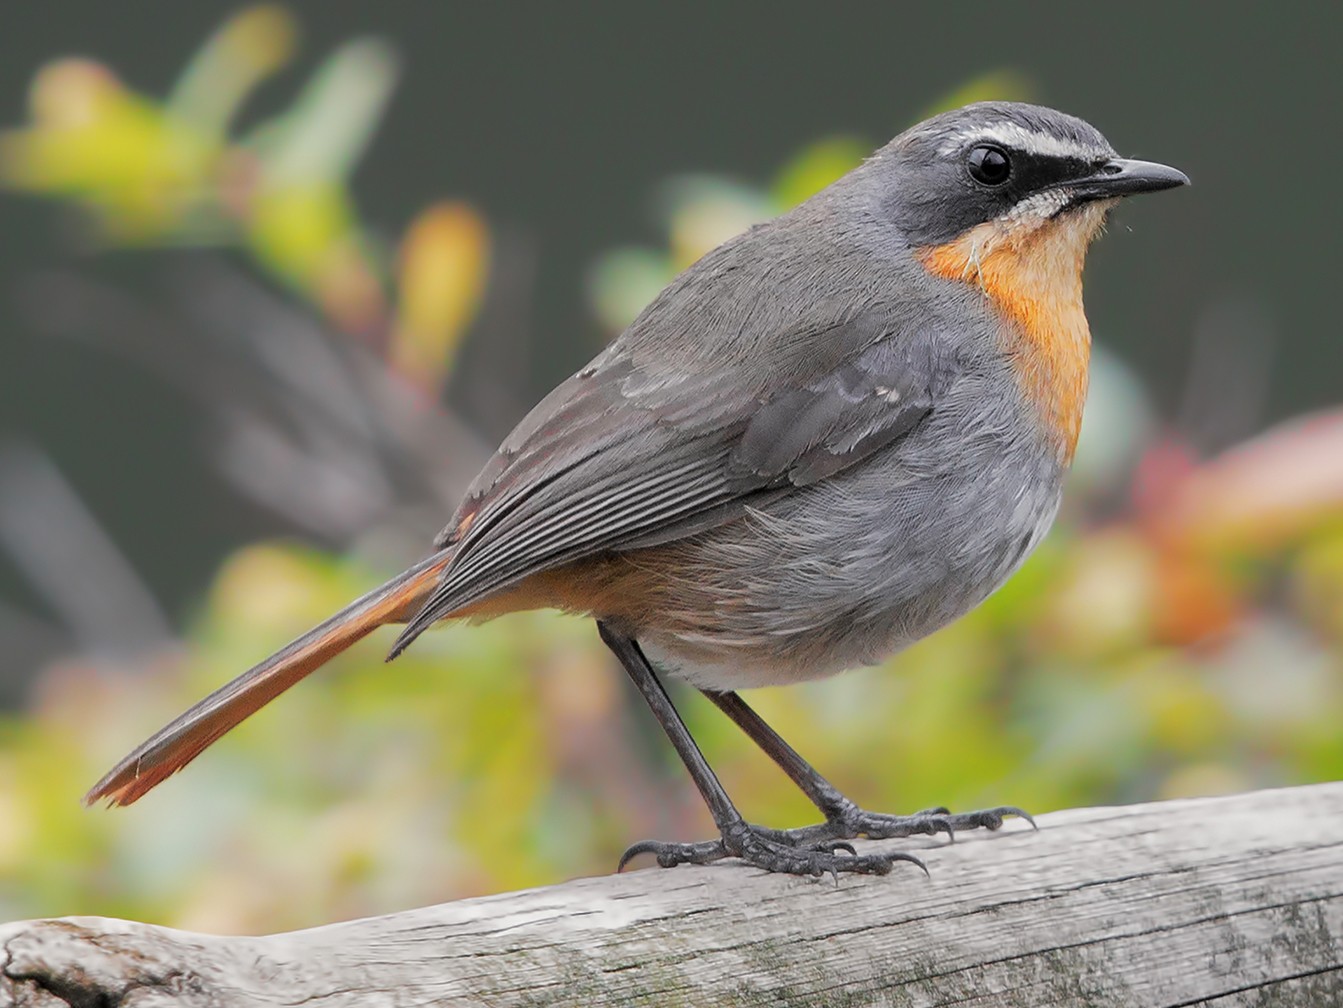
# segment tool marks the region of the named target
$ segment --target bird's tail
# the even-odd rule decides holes
[[[131,752],[84,796],[85,805],[106,798],[113,805],[129,805],[186,765],[221,736],[290,687],[383,624],[406,621],[415,614],[434,587],[451,553],[444,549],[367,594],[196,704]]]

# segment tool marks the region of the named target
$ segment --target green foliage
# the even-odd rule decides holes
[[[182,651],[132,671],[79,662],[49,670],[31,710],[0,731],[0,916],[101,912],[214,930],[278,929],[610,870],[624,843],[646,836],[697,837],[712,828],[650,717],[639,708],[588,623],[551,614],[527,614],[430,633],[396,663],[380,664],[380,638],[356,648],[237,729],[184,772],[126,811],[81,810],[75,799],[132,741],[369,586],[379,576],[349,561],[292,545],[261,544],[242,551],[225,566]],[[1037,810],[1284,784],[1343,776],[1343,744],[1335,725],[1343,696],[1343,627],[1335,608],[1343,589],[1343,529],[1323,527],[1266,562],[1242,602],[1285,582],[1299,607],[1254,606],[1212,641],[1178,642],[1158,636],[1146,611],[1162,588],[1148,579],[1119,594],[1107,587],[1120,544],[1151,577],[1158,567],[1151,545],[1130,530],[1063,531],[988,605],[880,668],[750,696],[763,715],[849,793],[870,807],[902,811],[944,803],[960,809],[1009,801]],[[682,708],[708,756],[750,817],[779,826],[813,821],[816,814],[782,775],[708,704],[686,690]]]
[[[287,110],[240,135],[231,124],[253,90],[292,59],[297,27],[285,9],[261,4],[235,13],[194,55],[164,100],[133,92],[109,67],[88,59],[58,58],[40,69],[30,89],[30,123],[0,133],[0,188],[63,201],[82,210],[95,240],[107,247],[233,246],[246,252],[260,269],[310,303],[335,329],[356,334],[391,333],[388,359],[414,383],[436,389],[486,284],[488,238],[484,224],[467,205],[432,206],[409,229],[395,267],[361,222],[349,183],[397,84],[397,57],[385,43],[368,37],[348,41],[326,58]],[[446,259],[456,281],[436,296],[424,294],[426,267],[441,267]]]

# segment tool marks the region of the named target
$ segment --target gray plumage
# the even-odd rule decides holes
[[[438,620],[551,606],[590,614],[672,739],[714,814],[722,839],[706,845],[635,844],[667,865],[734,855],[774,871],[884,871],[901,856],[842,857],[825,844],[763,835],[744,822],[695,749],[646,658],[712,691],[810,678],[880,659],[961,615],[1002,583],[1042,537],[1056,512],[1085,397],[1089,337],[1080,299],[1084,251],[1117,197],[1185,184],[1188,178],[1168,166],[1121,159],[1090,125],[1051,109],[984,102],[931,119],[901,135],[848,175],[797,208],[720,246],[675,279],[607,350],[545,398],[519,425],[479,476],[428,560],[395,577],[212,694],[125,757],[85,797],[133,803],[257,709],[379,626],[409,619],[392,655]],[[1011,807],[947,818],[873,816],[850,804],[737,699],[714,691],[715,701],[765,749],[826,813],[829,838],[998,826]]]
[[[394,655],[428,625],[539,572],[596,555],[621,555],[660,545],[668,625],[625,626],[660,662],[702,685],[724,688],[801,678],[879,659],[961,614],[999,585],[1038,541],[1057,509],[1061,472],[995,338],[1002,321],[974,286],[931,277],[910,255],[911,248],[1000,215],[1009,193],[957,202],[958,214],[949,214],[938,147],[973,124],[999,122],[1056,137],[1096,163],[1114,153],[1094,129],[1069,116],[1006,103],[975,106],[930,121],[898,138],[849,175],[793,210],[712,250],[668,286],[606,351],[544,399],[506,440],[437,544],[455,543],[457,552],[437,591],[395,645]],[[929,185],[891,186],[893,175],[918,180],[921,164]]]

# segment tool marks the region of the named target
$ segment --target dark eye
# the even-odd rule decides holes
[[[969,174],[975,181],[988,186],[999,186],[1006,182],[1011,174],[1011,163],[1005,151],[997,146],[981,145],[973,148],[969,153],[967,161]]]

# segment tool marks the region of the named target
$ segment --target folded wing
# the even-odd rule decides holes
[[[534,574],[586,557],[666,542],[737,517],[746,506],[832,476],[909,432],[932,409],[935,378],[927,340],[915,341],[887,326],[888,311],[876,307],[812,333],[792,334],[784,343],[817,348],[790,371],[784,384],[760,390],[744,366],[731,364],[675,374],[643,362],[618,344],[547,397],[519,427],[481,475],[460,512],[438,542],[456,544],[453,559],[432,596],[394,644],[394,656],[432,623]]]

